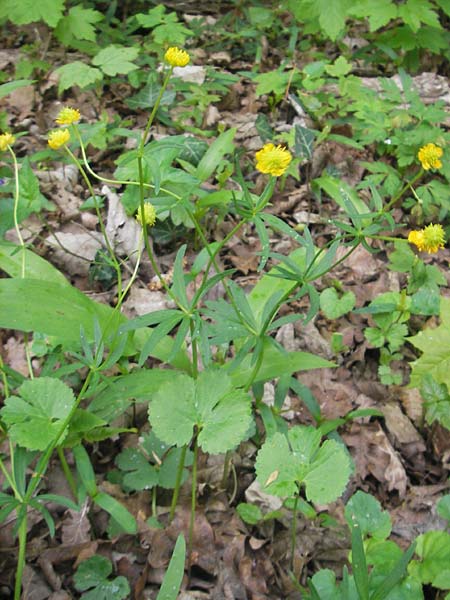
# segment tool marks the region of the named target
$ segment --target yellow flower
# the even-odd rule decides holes
[[[177,47],[170,47],[166,52],[164,57],[166,61],[173,67],[183,67],[187,65],[190,61],[190,57],[188,53],[184,50],[180,49]]]
[[[152,227],[156,221],[156,212],[154,206],[150,203],[144,203],[143,219],[142,217],[142,213],[139,207],[136,219],[142,226],[145,222],[145,225]]]
[[[255,155],[257,161],[256,165],[256,169],[265,174],[270,174],[276,176],[280,176],[285,173],[292,159],[292,156],[288,150],[279,145],[275,147],[272,143],[268,143],[261,149]]]
[[[416,246],[419,251],[425,251],[431,254],[438,252],[439,249],[443,248],[446,241],[444,230],[440,224],[435,225],[431,224],[421,230],[411,231],[408,236],[408,241]]]
[[[429,143],[422,147],[421,147],[418,153],[418,158],[424,170],[435,169],[439,169],[442,167],[442,163],[440,159],[443,154],[443,149],[433,143]]]
[[[15,139],[13,135],[9,133],[5,133],[0,135],[0,151],[6,151],[8,147],[13,145],[15,141]]]
[[[64,128],[65,129],[61,129],[55,130],[50,132],[48,138],[48,144],[51,148],[55,150],[60,148],[60,147],[65,145],[70,139],[70,134],[69,130]]]
[[[69,125],[75,123],[80,120],[81,116],[79,110],[68,107],[64,107],[59,113],[56,119],[56,123],[60,125]]]

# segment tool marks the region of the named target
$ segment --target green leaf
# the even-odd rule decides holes
[[[85,591],[91,589],[91,591],[82,596],[83,600],[123,600],[129,596],[130,592],[129,584],[125,577],[121,576],[112,579],[108,579],[112,572],[112,566],[110,561],[106,558],[102,556],[93,556],[88,559],[80,563],[74,577],[75,588],[79,591]]]
[[[59,80],[58,87],[58,94],[62,94],[65,90],[75,86],[83,89],[95,83],[103,78],[102,72],[98,69],[90,66],[80,61],[75,61],[57,68],[54,72],[57,76]]]
[[[20,397],[12,396],[5,399],[4,406],[0,411],[3,420],[8,427],[9,436],[11,440],[30,450],[43,450],[58,437],[63,422],[68,415],[75,401],[74,393],[62,381],[49,377],[43,377],[23,382],[19,389]],[[63,441],[67,431],[58,440]]]
[[[133,516],[121,503],[111,496],[103,492],[99,492],[93,498],[94,502],[104,510],[109,513],[114,520],[121,527],[124,532],[131,534],[135,534],[137,530],[136,522]]]
[[[287,374],[292,374],[296,372],[322,368],[330,368],[336,364],[320,357],[307,352],[296,351],[292,352],[283,352],[276,348],[271,344],[265,343],[262,363],[254,379],[255,382],[267,381],[281,376]],[[237,370],[233,371],[230,376],[234,384],[238,387],[243,386],[247,383],[254,368],[251,356],[246,356]]]
[[[177,539],[173,553],[156,600],[175,600],[177,599],[184,573],[184,567],[186,551],[186,545],[185,540],[182,534],[180,534]]]
[[[92,64],[100,68],[106,75],[113,76],[120,74],[126,74],[138,68],[132,61],[137,58],[139,51],[137,47],[127,47],[110,45],[98,52],[92,61]]]
[[[83,445],[79,444],[72,449],[76,464],[77,472],[84,487],[89,495],[93,497],[97,494],[98,490],[96,483],[96,476],[88,454]]]
[[[399,5],[398,12],[399,17],[402,18],[405,24],[409,25],[414,33],[418,32],[423,22],[424,23],[434,28],[441,29],[442,27],[439,21],[438,15],[433,8],[431,4],[428,0],[407,0],[406,4]]]
[[[238,514],[243,521],[251,525],[255,525],[263,519],[263,515],[260,508],[255,505],[247,503],[239,503],[236,508]]]
[[[427,328],[417,334],[417,335],[407,338],[410,343],[421,351],[422,355],[415,361],[411,365],[412,369],[410,383],[411,387],[420,387],[423,377],[428,373],[439,383],[447,385],[450,389],[450,347],[449,343],[450,337],[450,299],[442,297],[440,315],[441,325],[435,328]]]
[[[161,87],[157,82],[152,81],[147,84],[135,95],[125,100],[126,105],[134,110],[139,109],[151,109],[155,104],[159,94]],[[160,106],[166,106],[172,104],[175,98],[175,92],[171,90],[165,90],[160,101]]]
[[[255,124],[255,127],[263,143],[271,141],[274,137],[274,132],[268,120],[267,116],[263,113],[258,113]]]
[[[421,558],[410,563],[408,569],[409,573],[424,584],[431,584],[435,587],[438,587],[439,579],[446,578],[444,589],[449,589],[450,573],[450,534],[445,531],[430,531],[417,537],[416,554]]]
[[[199,431],[198,442],[204,451],[213,454],[223,453],[234,448],[244,439],[252,421],[250,397],[245,391],[234,389],[231,379],[221,371],[203,371],[196,381],[185,374],[177,375],[154,395],[149,406],[149,416],[150,422],[157,437],[168,444],[182,446],[189,443],[192,439],[194,427]]]
[[[64,4],[64,0],[40,0],[37,2],[34,0],[3,0],[0,4],[0,21],[8,19],[17,25],[21,25],[39,21],[44,21],[51,27],[55,27],[59,20],[63,16]]]
[[[8,95],[17,89],[27,86],[32,85],[36,80],[23,79],[19,79],[21,80],[16,80],[1,84],[0,87],[0,99]],[[1,7],[0,10],[1,12]]]
[[[450,494],[447,494],[441,498],[440,499],[437,504],[436,507],[437,512],[439,515],[441,517],[449,522],[450,522]]]
[[[296,156],[309,160],[313,157],[314,140],[316,136],[316,132],[315,131],[301,126],[297,124],[294,127],[294,147]]]
[[[71,287],[70,283],[62,273],[47,261],[28,249],[25,249],[25,278],[36,279],[55,283],[61,286]],[[0,268],[13,277],[21,277],[22,273],[22,255],[23,249],[15,244],[0,240]]]
[[[96,36],[94,24],[104,19],[103,14],[98,11],[80,6],[74,6],[69,10],[68,14],[59,21],[54,33],[57,38],[65,45],[70,44],[73,39],[82,40],[87,40],[95,42]]]
[[[233,140],[236,133],[236,128],[233,128],[221,133],[214,141],[203,156],[198,165],[194,174],[202,182],[206,181],[212,174],[218,166],[223,157],[227,154],[232,154],[235,147]]]
[[[336,289],[332,287],[323,290],[320,295],[320,308],[328,319],[336,319],[350,311],[354,308],[355,302],[355,297],[354,293],[350,291],[345,293],[339,299]]]
[[[334,77],[340,77],[348,74],[352,69],[352,65],[348,62],[344,56],[339,56],[332,65],[327,65],[324,70],[330,75]]]
[[[389,255],[389,261],[388,268],[393,271],[400,272],[410,272],[417,258],[412,250],[409,245],[398,241],[394,243],[395,250]]]
[[[257,75],[253,78],[256,83],[257,81],[256,95],[259,96],[272,93],[276,96],[282,96],[285,92],[289,84],[291,73],[279,69],[266,73],[262,73]]]
[[[360,526],[362,537],[369,535],[379,540],[384,540],[391,534],[391,520],[388,512],[382,510],[379,501],[372,496],[361,491],[358,491],[351,497],[346,506],[345,511],[345,519],[351,528],[353,521],[352,516]]]
[[[256,468],[257,478],[263,489],[269,493],[281,496],[291,496],[297,494],[299,485],[303,484],[306,489],[306,496],[309,501],[324,504],[335,500],[342,494],[348,481],[350,473],[350,462],[344,447],[333,440],[327,440],[320,446],[321,433],[313,427],[296,426],[289,431],[287,437],[277,432],[265,442],[258,454],[256,462]]]
[[[424,400],[425,416],[427,423],[431,425],[436,420],[445,427],[450,430],[450,396],[446,384],[440,384],[434,379],[430,373],[426,373],[422,379],[420,390],[421,395]]]
[[[366,18],[369,20],[370,32],[373,32],[388,24],[393,19],[397,18],[398,10],[397,6],[391,2],[393,0],[377,0],[377,2],[373,2],[372,0],[360,0],[351,6],[349,10],[349,14],[361,18]]]
[[[0,284],[0,327],[25,331],[36,331],[54,336],[60,342],[71,349],[80,345],[80,326],[83,327],[88,341],[94,341],[94,330],[93,325],[96,319],[102,329],[106,328],[105,335],[106,339],[117,328],[118,324],[125,320],[122,315],[117,315],[117,319],[111,319],[112,309],[108,306],[94,302],[74,287],[36,279],[1,279]]]

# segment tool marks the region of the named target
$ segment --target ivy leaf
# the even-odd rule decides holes
[[[252,422],[250,397],[246,392],[234,388],[231,379],[221,371],[205,371],[195,380],[184,374],[175,375],[173,380],[161,387],[150,402],[149,411],[150,422],[157,437],[168,444],[182,446],[190,442],[195,426],[199,431],[198,442],[203,450],[212,454],[222,453],[234,448],[243,440]]]
[[[128,582],[122,575],[111,580],[108,578],[112,572],[112,566],[110,561],[106,558],[102,556],[93,556],[82,562],[81,562],[74,576],[74,580],[75,588],[79,591],[85,591],[90,589],[90,591],[82,596],[83,600],[122,600],[128,597],[130,590]]]
[[[24,382],[19,389],[20,397],[12,396],[6,398],[4,406],[0,412],[4,421],[8,427],[9,435],[13,441],[30,450],[43,450],[53,441],[60,431],[62,423],[69,413],[75,401],[73,391],[61,381],[50,377],[42,377]],[[60,438],[62,442],[66,434]]]
[[[57,38],[65,45],[68,45],[73,39],[84,40],[95,42],[96,36],[95,29],[93,25],[103,19],[103,15],[98,11],[91,9],[86,9],[81,6],[74,6],[69,10],[68,14],[59,21],[54,33]]]
[[[265,491],[280,496],[291,496],[297,494],[299,485],[305,485],[307,500],[321,504],[325,504],[333,501],[343,493],[350,474],[350,461],[344,448],[333,440],[327,440],[320,446],[321,432],[313,427],[296,426],[289,431],[287,437],[278,432],[269,438],[262,447],[257,456],[256,465],[257,478]]]
[[[328,319],[336,319],[350,311],[354,308],[355,302],[355,296],[353,292],[349,291],[345,293],[339,298],[335,288],[330,287],[323,290],[320,295],[320,308]]]
[[[90,66],[80,61],[74,61],[56,69],[54,72],[59,78],[58,89],[59,94],[73,86],[77,86],[82,89],[87,87],[102,79],[103,77],[102,72],[98,69]]]
[[[98,52],[92,61],[92,64],[100,68],[106,75],[113,76],[120,74],[126,74],[138,68],[132,61],[137,58],[139,51],[137,47],[126,47],[110,45]]]
[[[50,27],[55,27],[60,19],[63,15],[64,5],[65,0],[19,0],[3,0],[0,4],[0,21],[5,20],[9,20],[17,25],[21,25],[39,21],[45,21]]]

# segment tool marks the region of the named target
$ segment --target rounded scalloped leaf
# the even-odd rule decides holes
[[[184,374],[175,375],[174,380],[163,385],[150,402],[149,411],[150,422],[157,437],[166,443],[181,446],[191,442],[195,427],[199,430],[198,443],[203,450],[213,454],[222,453],[234,448],[244,439],[252,423],[251,400],[248,394],[242,390],[235,389],[229,376],[219,370],[202,372],[196,380]]]

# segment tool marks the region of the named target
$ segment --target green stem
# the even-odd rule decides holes
[[[26,543],[27,533],[27,517],[26,506],[25,508],[25,513],[22,521],[19,527],[18,533],[19,543],[19,547],[18,560],[16,572],[15,581],[14,600],[20,600],[21,596],[22,581],[23,573],[25,565]]]
[[[85,182],[91,196],[98,219],[101,232],[107,249],[117,274],[118,288],[118,295],[121,296],[122,284],[122,280],[121,269],[109,240],[98,203],[91,183],[83,167],[77,157],[72,152],[66,144],[64,147],[81,174]]]
[[[157,508],[156,503],[157,493],[156,495],[157,489],[155,485],[152,489],[152,516],[156,518],[157,518]]]
[[[73,476],[66,459],[63,448],[60,446],[58,446],[57,449],[58,456],[65,476],[71,490],[74,499],[77,500],[77,487]]]
[[[96,179],[104,183],[114,185],[130,185],[139,186],[141,182],[137,181],[131,181],[111,179],[103,177],[98,174],[91,168],[87,158],[86,152],[80,135],[76,125],[73,125],[73,130],[79,142],[83,160],[84,167],[89,174]],[[168,189],[160,187],[160,191],[173,197],[178,200],[182,198],[180,196]],[[144,181],[144,188],[154,189],[156,187],[152,184],[146,183]]]
[[[148,120],[146,127],[142,136],[139,148],[139,153],[142,153],[152,124],[155,116],[159,107],[160,103],[169,81],[174,67],[170,67],[168,71],[161,87],[159,93]]]
[[[419,172],[409,181],[404,185],[398,193],[394,195],[392,199],[387,203],[383,210],[384,212],[388,212],[392,207],[402,196],[405,192],[421,178],[425,171],[421,168]]]
[[[298,497],[298,493],[295,497],[294,505],[291,524],[291,571],[294,571],[295,547],[296,543],[296,532],[297,512],[297,508],[299,496]]]
[[[8,148],[13,160],[14,170],[14,179],[15,183],[14,190],[14,202],[13,213],[14,225],[17,236],[21,247],[22,253],[21,278],[25,278],[25,245],[20,229],[18,221],[18,210],[20,194],[19,177],[19,173],[17,159],[15,153],[9,145]]]
[[[197,341],[194,337],[194,324],[192,320],[190,322],[190,330],[192,349],[192,375],[195,380],[198,376],[198,352]]]
[[[191,555],[192,555],[193,541],[194,526],[196,506],[197,482],[197,472],[198,450],[198,432],[196,432],[194,436],[194,453],[192,471],[191,501],[191,508],[189,529],[188,546],[188,576],[190,579]]]
[[[173,520],[178,500],[181,483],[185,461],[186,454],[187,450],[187,445],[184,445],[182,448],[177,470],[175,486],[173,491],[171,504],[169,516],[169,523]]]
[[[59,432],[43,454],[39,461],[27,488],[26,494],[23,499],[23,504],[28,504],[32,497],[47,467],[51,456],[67,427],[70,423],[89,385],[94,372],[91,368],[88,374],[72,408],[60,427]]]

